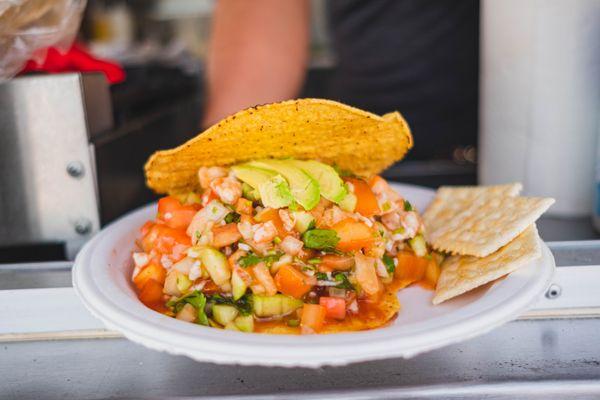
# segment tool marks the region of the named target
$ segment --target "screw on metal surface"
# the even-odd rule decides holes
[[[92,224],[89,220],[84,218],[80,218],[75,221],[74,228],[76,232],[80,235],[84,235],[89,233],[90,232],[92,228]]]
[[[555,284],[552,284],[548,289],[546,292],[545,297],[549,299],[553,299],[558,298],[561,294],[562,290],[561,287]]]
[[[80,178],[84,173],[84,167],[82,163],[78,161],[73,161],[68,163],[66,170],[69,175],[75,178]]]

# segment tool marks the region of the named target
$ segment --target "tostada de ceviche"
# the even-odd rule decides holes
[[[227,118],[178,148],[155,153],[145,166],[148,186],[157,192],[169,195],[159,199],[157,217],[142,226],[138,252],[133,253],[134,268],[132,278],[141,301],[149,307],[178,319],[212,327],[251,332],[276,333],[325,333],[362,330],[380,327],[392,320],[400,308],[396,294],[398,289],[416,281],[433,288],[440,271],[435,259],[431,257],[424,240],[422,219],[410,203],[394,190],[377,173],[403,157],[413,143],[407,123],[397,112],[379,116],[328,100],[302,99],[250,108]]]

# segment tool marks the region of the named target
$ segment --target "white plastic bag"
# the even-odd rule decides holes
[[[9,79],[19,72],[27,60],[33,59],[41,63],[45,57],[45,50],[49,47],[55,47],[60,51],[68,50],[78,31],[84,9],[86,4],[86,0],[0,0],[0,82]]]

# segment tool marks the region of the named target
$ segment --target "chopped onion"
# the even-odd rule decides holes
[[[329,295],[332,297],[345,298],[346,296],[346,290],[335,287],[332,287],[328,288]]]

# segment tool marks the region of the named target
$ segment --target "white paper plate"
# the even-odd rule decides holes
[[[131,213],[103,229],[78,255],[73,271],[74,288],[86,307],[109,328],[122,332],[129,339],[155,350],[184,355],[196,360],[228,364],[319,367],[325,365],[342,365],[354,362],[397,357],[408,357],[482,334],[520,315],[545,291],[553,275],[555,263],[552,255],[546,245],[542,243],[543,258],[511,274],[504,279],[438,306],[431,305],[432,292],[416,286],[401,290],[398,295],[402,308],[397,319],[388,327],[367,331],[326,335],[299,336],[254,334],[214,329],[169,318],[146,307],[138,300],[130,279],[132,267],[130,257],[139,228],[145,221],[154,218],[156,205],[152,204]],[[406,185],[395,185],[396,189],[419,209],[423,211],[433,195],[432,190]]]

